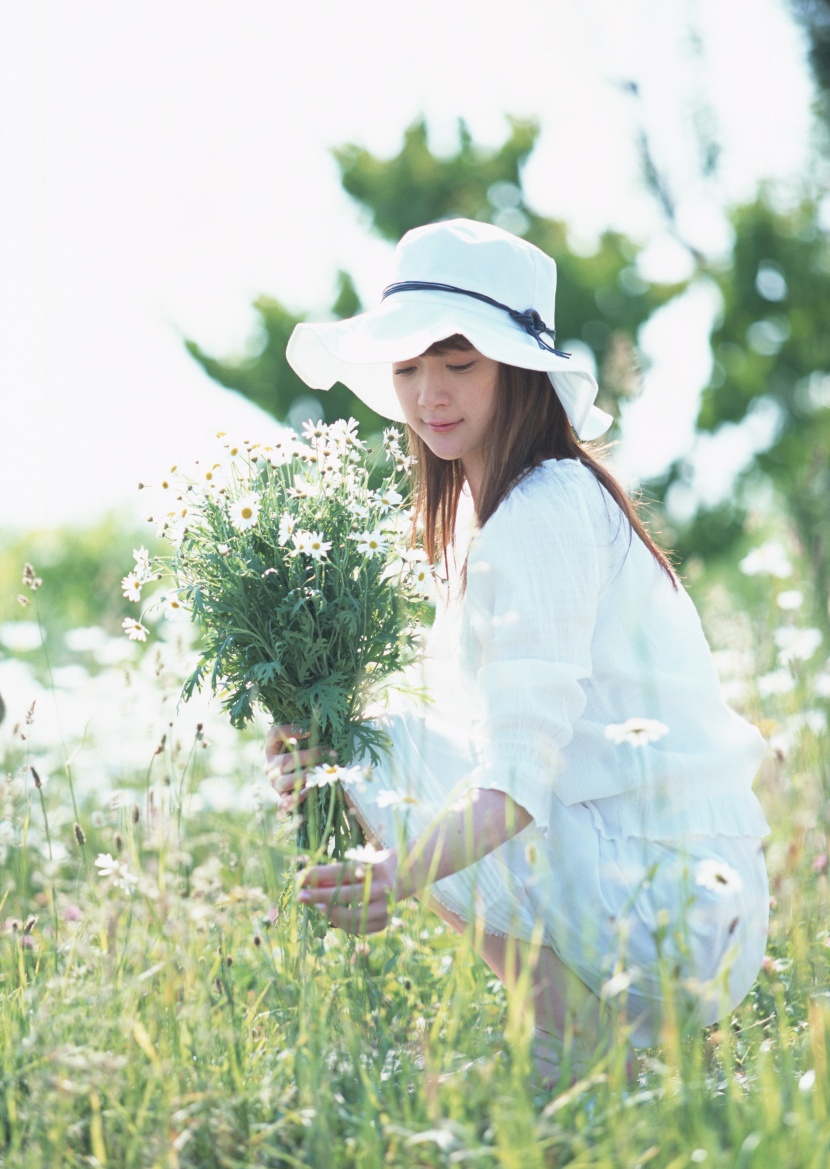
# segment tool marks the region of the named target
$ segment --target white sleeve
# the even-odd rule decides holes
[[[596,537],[581,487],[569,480],[543,490],[537,484],[519,485],[495,512],[474,542],[469,556],[466,604],[471,631],[480,651],[477,687],[480,710],[478,765],[470,777],[471,786],[504,790],[533,817],[539,830],[547,830],[561,751],[571,739],[573,726],[586,705],[586,694],[580,682],[592,673],[591,649],[601,577]]]

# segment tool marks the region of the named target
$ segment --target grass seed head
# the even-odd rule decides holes
[[[82,828],[78,822],[75,822],[73,828],[74,835],[77,842],[80,846],[84,846],[86,842],[86,837]]]

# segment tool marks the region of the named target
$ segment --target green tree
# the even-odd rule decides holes
[[[353,143],[335,150],[344,189],[370,213],[373,228],[384,238],[395,241],[411,227],[449,217],[461,216],[494,222],[529,239],[555,257],[560,271],[560,299],[557,308],[557,334],[561,342],[577,338],[589,346],[597,361],[603,393],[601,404],[613,411],[615,399],[639,392],[636,332],[654,311],[682,289],[682,285],[660,286],[643,281],[636,268],[637,246],[624,235],[610,231],[601,236],[595,254],[586,257],[571,248],[565,223],[542,216],[527,205],[521,182],[521,170],[535,145],[539,130],[537,123],[509,119],[509,134],[502,145],[488,150],[476,145],[463,121],[459,123],[457,148],[450,157],[437,157],[429,148],[426,123],[421,119],[405,131],[400,152],[391,159],[379,159]],[[316,398],[321,417],[353,416],[371,431],[379,429],[382,422],[342,385],[320,395],[306,388],[285,362],[285,347],[293,326],[304,317],[292,315],[279,301],[263,296],[254,303],[261,320],[262,340],[243,361],[216,358],[205,353],[195,341],[187,340],[187,349],[211,377],[284,420],[297,398]],[[361,308],[349,275],[340,273],[340,293],[332,310],[333,316],[348,316]]]
[[[729,266],[708,271],[722,297],[722,310],[711,337],[713,357],[712,377],[702,394],[697,421],[698,431],[714,435],[762,410],[776,422],[770,445],[755,455],[740,475],[728,499],[714,509],[702,510],[680,535],[681,551],[710,555],[728,552],[744,534],[746,519],[762,481],[772,487],[778,508],[789,517],[808,557],[821,605],[820,620],[829,625],[826,601],[830,591],[830,336],[825,323],[830,302],[830,235],[821,225],[819,204],[810,197],[788,211],[776,210],[763,190],[751,204],[736,209],[731,217],[736,239]],[[683,460],[672,468],[662,486],[693,480],[693,461]]]

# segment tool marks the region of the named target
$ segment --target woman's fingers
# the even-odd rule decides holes
[[[287,747],[295,746],[300,740],[308,738],[309,731],[291,724],[281,724],[270,727],[266,735],[266,759],[269,763],[272,758],[284,752]]]

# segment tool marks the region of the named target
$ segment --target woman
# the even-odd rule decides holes
[[[759,734],[725,706],[697,614],[663,553],[654,545],[616,481],[579,442],[601,435],[612,420],[595,406],[596,381],[554,345],[555,263],[537,248],[490,225],[456,219],[409,231],[398,246],[396,275],[378,309],[343,322],[298,325],[287,349],[290,363],[309,385],[322,390],[341,380],[384,416],[405,421],[416,464],[416,508],[428,555],[451,566],[459,502],[468,492],[475,512],[475,534],[431,635],[434,703],[383,716],[392,749],[352,802],[371,839],[380,845],[366,894],[364,864],[320,866],[306,872],[299,898],[321,909],[335,926],[367,932],[384,928],[394,900],[422,895],[460,931],[475,920],[482,957],[509,987],[528,963],[532,971],[538,1071],[555,1083],[566,1055],[572,1072],[609,1038],[612,1012],[635,1047],[658,1042],[669,997],[677,993],[696,1025],[710,1024],[744,998],[761,964],[767,932],[768,892],[760,838],[769,831],[751,785],[765,748]],[[272,729],[267,760],[285,807],[293,806],[311,750],[289,751],[290,728]]]

